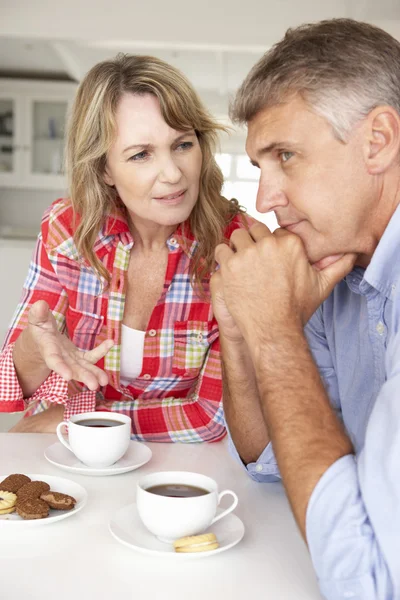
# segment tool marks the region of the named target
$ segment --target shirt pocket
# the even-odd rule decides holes
[[[218,327],[215,321],[203,322],[205,321],[177,321],[174,325],[174,347],[172,369],[172,373],[176,375],[188,377],[196,377],[204,363],[209,349],[212,343],[218,338],[219,334]]]
[[[96,344],[96,339],[102,329],[104,318],[96,314],[79,311],[69,306],[66,313],[66,324],[68,336],[77,347],[82,350],[90,350],[94,348]]]

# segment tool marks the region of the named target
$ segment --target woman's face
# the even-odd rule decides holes
[[[127,208],[134,224],[145,222],[167,227],[177,225],[188,218],[198,198],[200,174],[202,163],[202,152],[194,130],[184,132],[175,130],[168,126],[162,116],[158,99],[151,94],[139,95],[127,93],[121,97],[116,113],[117,135],[113,145],[108,154],[104,178],[107,184],[114,185],[122,201]]]

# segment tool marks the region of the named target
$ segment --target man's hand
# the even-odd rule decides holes
[[[351,254],[337,256],[325,261],[328,265],[321,269],[310,264],[306,255],[302,241],[298,236],[280,228],[273,233],[263,224],[258,223],[251,227],[249,231],[241,230],[234,231],[231,237],[231,248],[224,244],[218,246],[215,253],[216,259],[220,266],[218,287],[223,289],[223,296],[227,309],[247,341],[251,342],[261,334],[264,340],[272,340],[289,326],[302,328],[321,303],[328,297],[336,283],[346,275],[353,267],[357,255]]]
[[[218,322],[220,332],[225,338],[231,342],[244,342],[243,336],[230,313],[226,305],[223,293],[223,283],[221,275],[218,270],[212,275],[210,284],[214,314]]]

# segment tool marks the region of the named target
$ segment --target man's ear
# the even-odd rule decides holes
[[[368,171],[371,175],[379,174],[383,173],[395,163],[399,161],[400,147],[400,116],[395,109],[389,106],[378,106],[370,112],[367,117],[366,124],[367,137],[365,147],[365,158]]]

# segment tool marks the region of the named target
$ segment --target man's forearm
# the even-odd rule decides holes
[[[305,520],[308,503],[313,490],[324,472],[338,459],[353,452],[351,443],[330,405],[329,400],[305,338],[301,329],[294,327],[280,334],[262,342],[258,341],[253,347],[252,355],[260,393],[262,411],[267,422],[275,454],[286,491],[299,526],[305,538]]]
[[[248,349],[245,343],[235,343],[227,339],[221,333],[220,337],[222,349],[224,391],[223,395],[224,411],[229,430],[237,451],[245,464],[256,461],[269,442],[268,432],[263,417],[260,404],[260,399],[254,369]]]
[[[28,398],[36,391],[45,380],[51,372],[42,359],[30,334],[28,326],[20,335],[15,344],[13,352],[13,359],[16,372],[24,397]]]

